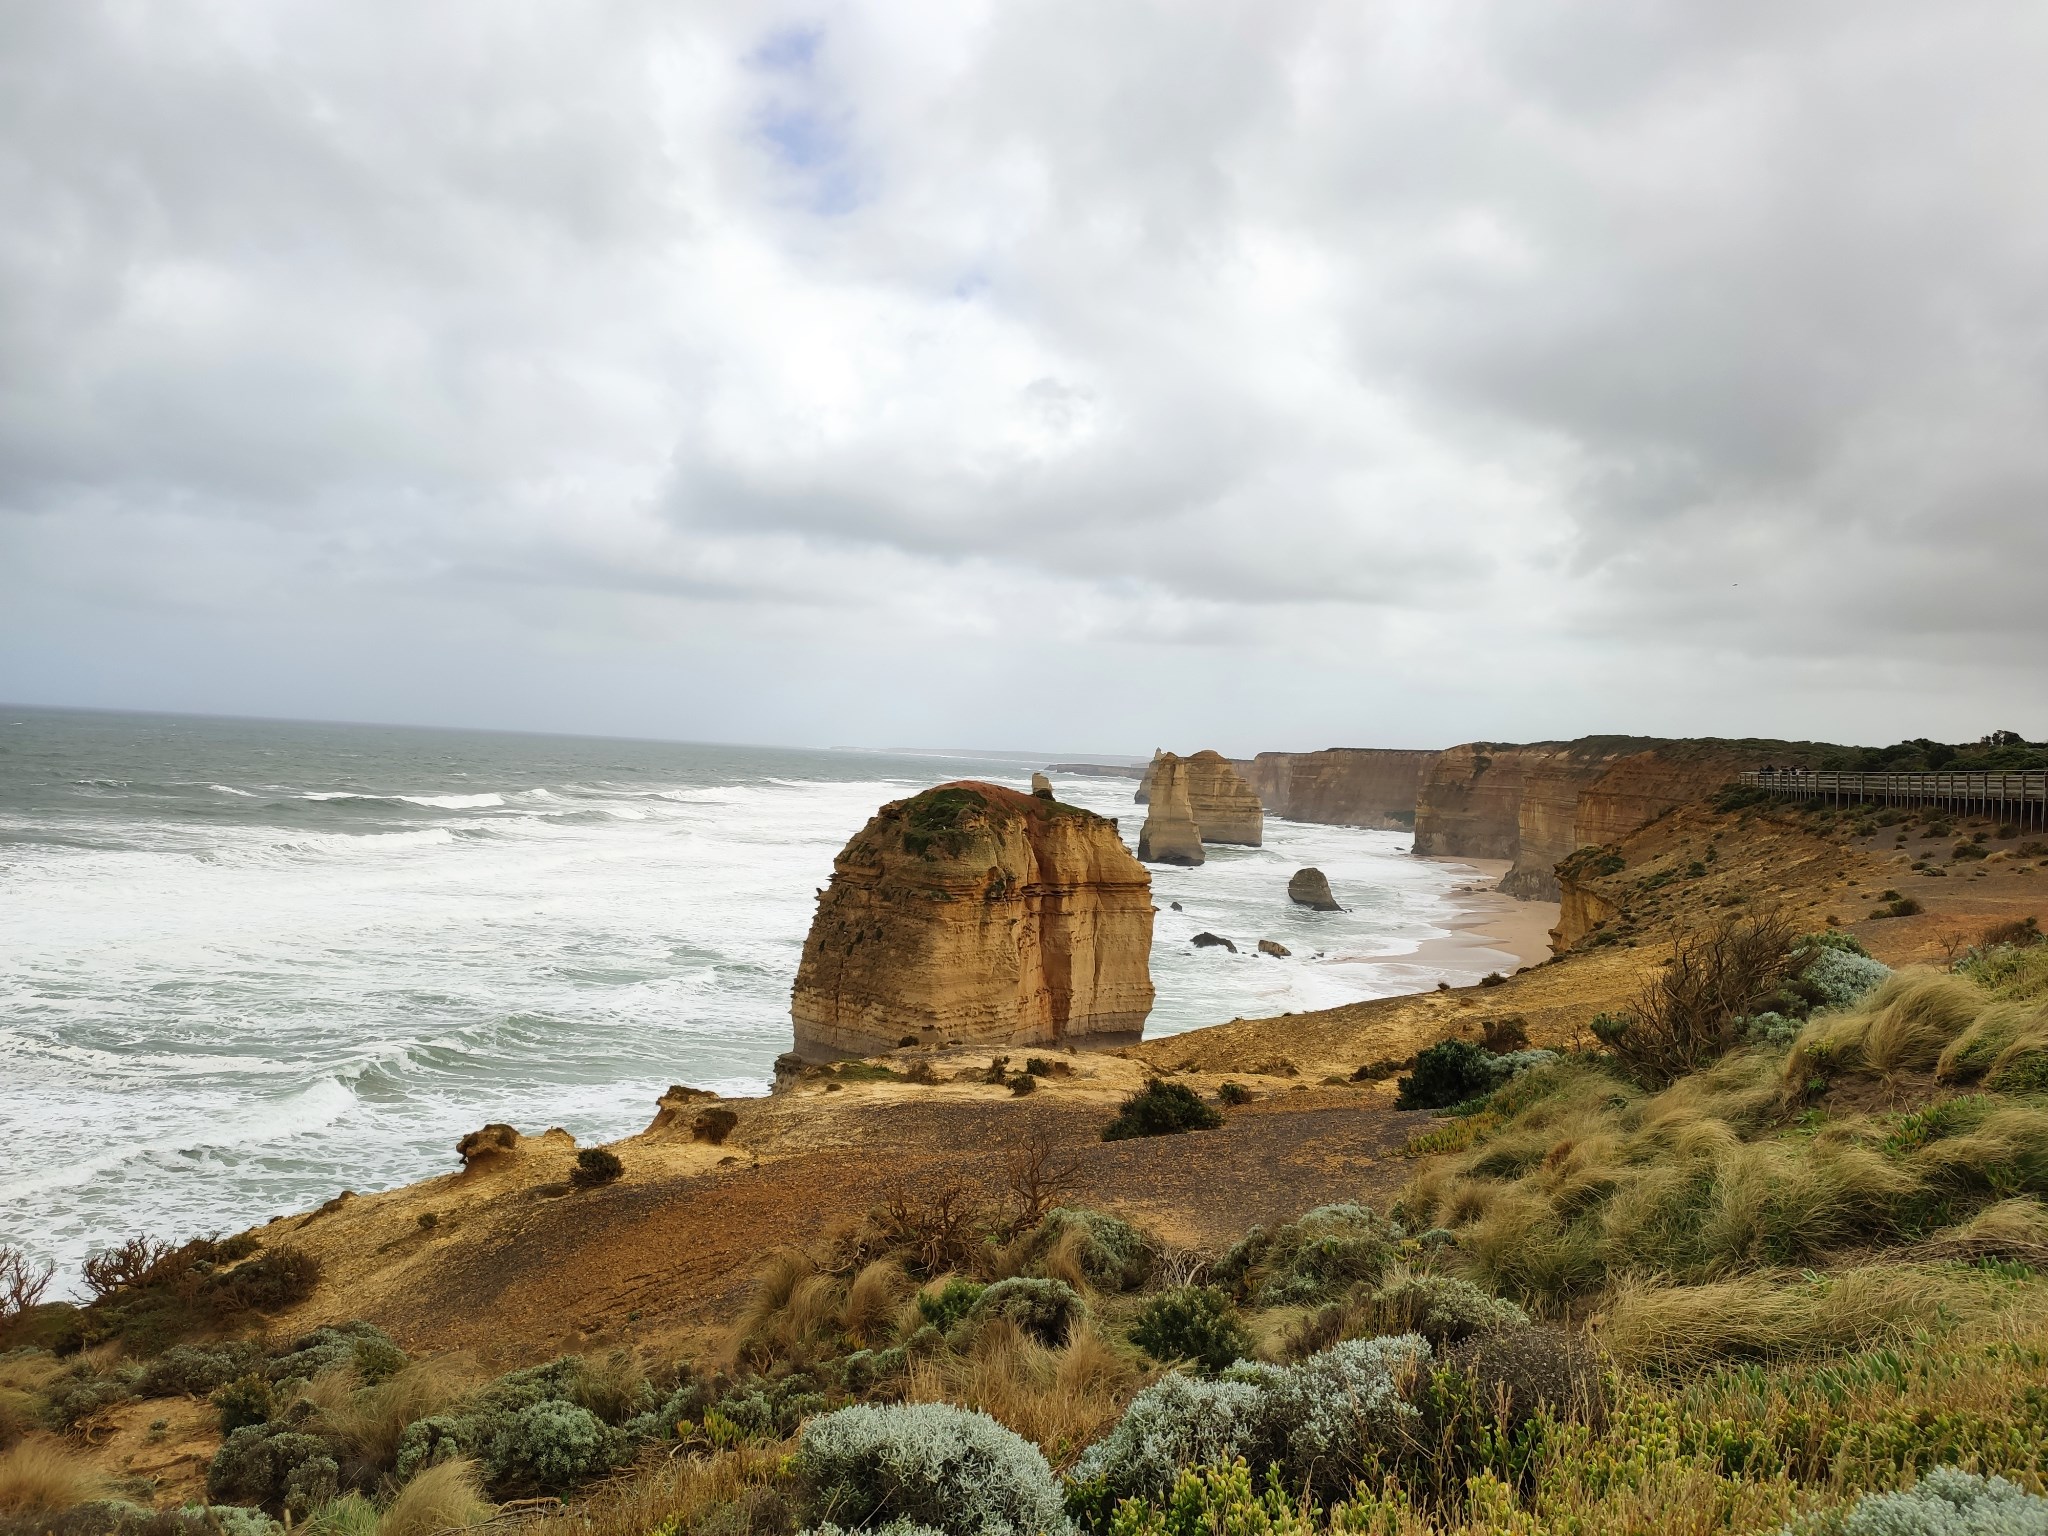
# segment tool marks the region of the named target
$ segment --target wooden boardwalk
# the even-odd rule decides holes
[[[2024,828],[2048,829],[2048,771],[1965,773],[1926,772],[1908,773],[1868,773],[1765,769],[1742,773],[1741,781],[1787,798],[1825,801],[1836,804],[1868,803],[1902,807],[1934,805],[1961,814],[1981,814]]]

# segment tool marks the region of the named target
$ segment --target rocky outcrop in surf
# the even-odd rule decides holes
[[[1203,750],[1183,760],[1190,811],[1203,843],[1258,847],[1262,845],[1264,812],[1260,799],[1229,760],[1213,750]]]
[[[1138,859],[1150,862],[1199,867],[1205,860],[1200,829],[1192,814],[1188,791],[1187,764],[1174,754],[1161,753],[1150,766],[1148,813],[1139,837]]]
[[[1342,911],[1335,899],[1325,874],[1316,867],[1305,867],[1296,871],[1288,883],[1288,896],[1292,902],[1320,911]]]
[[[1112,821],[1078,808],[986,783],[962,780],[886,806],[841,850],[807,937],[791,1001],[797,1050],[811,1057],[890,1050],[906,1038],[998,1045],[1132,1038],[1140,1032],[1153,1000],[1149,960],[1153,915],[1149,875],[1124,847]]]

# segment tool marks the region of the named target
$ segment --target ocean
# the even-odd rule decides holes
[[[759,748],[442,730],[0,708],[0,1238],[73,1274],[85,1253],[138,1232],[169,1238],[236,1229],[353,1190],[383,1189],[451,1169],[457,1137],[488,1121],[567,1129],[586,1144],[639,1130],[670,1083],[758,1094],[791,1038],[787,1001],[805,933],[835,852],[880,804],[934,783],[970,776],[1023,787],[1046,759]],[[1411,859],[1408,834],[1269,821],[1264,849],[1214,848],[1202,869],[1156,868],[1155,1008],[1147,1036],[1477,979],[1416,964],[1417,945],[1443,932],[1468,869]],[[1115,817],[1133,846],[1143,817],[1130,779],[1053,775],[1060,798]],[[1324,868],[1347,912],[1316,915],[1287,902],[1287,875],[1310,862]],[[1204,928],[1235,940],[1240,954],[1188,944]],[[1254,953],[1261,936],[1294,951],[1285,961]]]

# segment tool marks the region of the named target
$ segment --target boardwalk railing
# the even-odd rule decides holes
[[[1955,812],[1984,814],[2021,827],[2048,829],[2048,771],[1965,773],[1868,773],[1765,769],[1744,772],[1740,781],[1785,797],[1843,804],[1864,802],[1892,806],[1937,805]]]

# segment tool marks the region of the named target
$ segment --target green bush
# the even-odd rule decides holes
[[[1598,1361],[1589,1349],[1554,1328],[1525,1326],[1480,1332],[1447,1349],[1439,1358],[1442,1370],[1464,1378],[1471,1388],[1471,1398],[1484,1418],[1500,1418],[1510,1429],[1518,1428],[1546,1410],[1555,1419],[1585,1421],[1599,1430],[1606,1422],[1607,1397]]]
[[[987,1287],[977,1282],[954,1276],[938,1293],[922,1292],[917,1297],[919,1312],[926,1323],[944,1332],[949,1331],[969,1314]]]
[[[302,1519],[318,1506],[338,1496],[340,1468],[329,1441],[311,1431],[311,1406],[301,1402],[289,1413],[263,1423],[240,1427],[226,1437],[209,1466],[207,1481],[209,1498],[218,1503],[249,1504]]]
[[[1217,1100],[1226,1106],[1235,1107],[1250,1102],[1253,1096],[1250,1089],[1244,1085],[1233,1081],[1226,1081],[1219,1085],[1217,1092]]]
[[[1209,1374],[1217,1373],[1250,1354],[1253,1344],[1228,1297],[1214,1287],[1190,1285],[1167,1291],[1150,1299],[1141,1308],[1129,1332],[1130,1340],[1155,1359],[1164,1362],[1187,1360]]]
[[[1174,1487],[1183,1468],[1243,1459],[1251,1468],[1277,1468],[1286,1489],[1315,1496],[1345,1491],[1402,1447],[1418,1414],[1402,1397],[1402,1378],[1429,1365],[1431,1349],[1422,1339],[1413,1335],[1344,1342],[1291,1367],[1242,1362],[1212,1381],[1171,1374],[1138,1394],[1110,1434],[1084,1453],[1074,1468],[1072,1505],[1093,1525],[1101,1525],[1116,1502],[1126,1498],[1160,1499]]]
[[[1528,1315],[1514,1303],[1495,1297],[1468,1281],[1453,1276],[1415,1275],[1403,1277],[1376,1291],[1369,1300],[1377,1331],[1385,1334],[1416,1333],[1439,1351],[1477,1336],[1530,1327]]]
[[[1074,1255],[1087,1281],[1101,1290],[1116,1292],[1134,1290],[1144,1283],[1151,1270],[1154,1256],[1152,1246],[1136,1227],[1112,1215],[1083,1207],[1055,1207],[1023,1238],[1015,1252],[1021,1269],[1031,1272],[1064,1242],[1074,1241]],[[1068,1238],[1074,1232],[1080,1233],[1077,1242]]]
[[[255,1342],[235,1341],[213,1346],[175,1345],[148,1363],[137,1386],[137,1395],[147,1398],[208,1395],[264,1365],[264,1350]]]
[[[1216,1282],[1240,1301],[1263,1307],[1326,1301],[1360,1281],[1378,1284],[1392,1259],[1396,1231],[1364,1206],[1346,1204],[1319,1207],[1272,1232],[1256,1226],[1218,1261],[1213,1272]]]
[[[1419,1052],[1412,1072],[1398,1079],[1397,1109],[1444,1109],[1490,1092],[1497,1084],[1495,1056],[1476,1043],[1456,1038],[1444,1040]]]
[[[1055,1279],[1021,1276],[995,1282],[982,1291],[967,1314],[965,1325],[970,1330],[996,1318],[1005,1319],[1048,1348],[1063,1346],[1076,1324],[1087,1314],[1081,1297],[1065,1282]]]
[[[221,1431],[225,1436],[247,1426],[265,1423],[274,1415],[277,1405],[272,1386],[263,1376],[251,1372],[211,1393],[211,1400],[218,1411]]]
[[[1041,1451],[985,1414],[933,1403],[884,1406],[854,1405],[812,1420],[803,1429],[793,1467],[806,1489],[810,1516],[860,1530],[904,1520],[957,1536],[1062,1536],[1069,1528],[1058,1485]]]
[[[405,1366],[408,1357],[381,1329],[360,1320],[342,1324],[318,1328],[296,1339],[288,1351],[274,1358],[264,1371],[269,1380],[278,1386],[307,1381],[325,1371],[351,1368],[362,1382],[373,1385]]]
[[[1143,1088],[1127,1097],[1115,1118],[1101,1131],[1102,1140],[1109,1141],[1173,1134],[1219,1127],[1223,1122],[1222,1116],[1185,1085],[1153,1078]]]
[[[491,1487],[500,1491],[557,1494],[568,1492],[587,1479],[614,1466],[624,1453],[623,1436],[581,1406],[557,1398],[527,1405],[508,1416],[492,1438],[484,1459],[485,1476]]]

